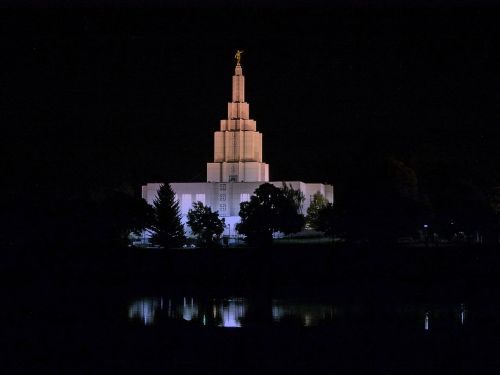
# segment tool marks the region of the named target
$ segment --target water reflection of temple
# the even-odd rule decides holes
[[[204,325],[224,327],[241,327],[241,322],[246,315],[247,309],[247,303],[245,299],[239,298],[233,298],[200,302],[192,298],[185,297],[180,299],[146,298],[135,301],[129,305],[128,317],[132,320],[138,320],[142,321],[144,325],[150,325],[154,323],[157,318],[163,315],[170,319],[174,319],[197,323]]]
[[[199,300],[189,297],[185,297],[178,299],[145,298],[134,302],[129,306],[129,320],[140,320],[146,325],[153,324],[158,317],[164,316],[170,319],[174,319],[197,323],[206,326],[231,327],[241,327],[249,316],[247,299],[242,298],[212,299],[207,301]],[[272,314],[272,320],[277,323],[293,322],[305,326],[319,325],[321,321],[333,319],[334,311],[332,305],[298,303],[282,300],[272,300],[270,307]]]
[[[153,325],[157,320],[166,319],[173,321],[183,321],[202,326],[221,327],[231,328],[244,326],[248,324],[263,323],[290,324],[308,327],[329,324],[335,321],[342,323],[343,321],[360,319],[367,314],[373,315],[373,311],[356,305],[336,306],[324,303],[311,303],[296,301],[275,299],[256,307],[256,304],[245,298],[226,298],[222,299],[182,297],[180,298],[145,298],[134,301],[129,305],[128,316],[130,320],[139,321],[146,325]],[[421,306],[415,306],[400,308],[385,310],[384,317],[390,316],[402,322],[410,322],[418,316],[417,320],[423,323],[423,328],[427,331],[431,330],[431,320],[438,322],[450,322],[460,326],[464,326],[467,316],[467,311],[464,304],[452,306],[436,307],[432,309],[425,309]],[[263,316],[271,316],[270,320],[258,319]],[[261,309],[266,311],[255,311]]]
[[[241,327],[241,320],[246,316],[246,300],[239,298],[233,298],[216,301],[214,300],[205,304],[199,303],[195,303],[193,298],[188,299],[184,298],[182,304],[177,304],[175,309],[169,309],[167,316],[174,319],[182,317],[186,321],[198,321],[203,325],[215,325],[221,327]],[[176,302],[169,299],[169,305]]]
[[[157,298],[143,298],[145,299],[138,300],[132,303],[129,307],[128,315],[129,319],[140,319],[145,325],[149,325],[154,323],[156,314],[162,310],[162,300]]]

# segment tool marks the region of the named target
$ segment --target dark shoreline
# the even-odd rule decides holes
[[[32,282],[53,280],[71,284],[75,286],[89,284],[119,286],[130,288],[166,286],[214,290],[232,288],[246,290],[272,288],[287,290],[307,288],[328,290],[344,283],[375,284],[435,285],[458,284],[495,285],[500,279],[500,247],[463,245],[433,247],[398,245],[367,246],[343,244],[281,245],[263,249],[252,248],[190,249],[148,249],[129,247],[113,247],[70,249],[54,249],[50,252],[33,249],[27,251],[13,250],[4,256],[3,273],[19,283],[28,285]]]

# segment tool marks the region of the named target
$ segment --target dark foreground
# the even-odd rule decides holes
[[[334,249],[327,247],[303,248],[283,247],[261,252],[249,250],[209,252],[190,250],[179,252],[143,252],[127,251],[124,258],[112,253],[102,257],[59,258],[59,263],[43,262],[40,258],[26,257],[22,265],[8,265],[5,273],[11,281],[2,309],[2,343],[7,373],[63,373],[82,374],[105,373],[231,373],[248,374],[268,372],[281,373],[340,373],[427,374],[496,373],[500,362],[497,352],[500,347],[500,254],[496,248],[409,248],[385,249],[352,248]],[[229,296],[246,298],[250,307],[242,328],[225,328],[183,319],[168,319],[166,309],[157,311],[157,319],[151,324],[130,317],[130,304],[145,297],[179,300],[187,296],[209,303],[214,299]],[[300,301],[303,306],[319,304],[336,307],[334,319],[307,328],[298,320],[273,321],[275,299]],[[465,306],[466,318],[460,321],[459,306]],[[431,317],[430,324],[425,326],[425,313]]]

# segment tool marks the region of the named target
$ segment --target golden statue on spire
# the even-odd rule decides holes
[[[245,52],[242,50],[237,50],[235,56],[236,61],[237,59],[237,65],[240,65],[241,58],[241,54]]]

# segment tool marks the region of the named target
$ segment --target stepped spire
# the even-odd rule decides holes
[[[241,65],[241,55],[244,51],[237,50],[235,57],[237,61],[234,74],[232,78],[232,101],[228,103],[228,117],[220,121],[220,130],[214,133],[214,163],[207,163],[207,182],[250,182],[269,181],[269,166],[262,161],[262,134],[256,130],[256,122],[249,117],[249,105],[245,100],[245,82]]]

